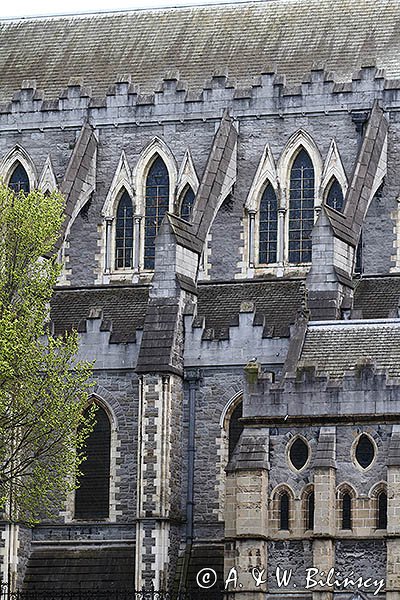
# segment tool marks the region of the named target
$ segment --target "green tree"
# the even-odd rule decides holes
[[[53,337],[48,330],[50,300],[60,269],[53,250],[64,218],[64,201],[57,191],[48,196],[37,190],[17,194],[2,184],[0,190],[0,509],[6,511],[11,519],[33,523],[41,515],[48,515],[63,506],[67,493],[74,488],[82,458],[82,448],[92,426],[93,416],[85,420],[83,413],[88,401],[90,364],[76,361],[78,342],[76,331],[61,337]]]

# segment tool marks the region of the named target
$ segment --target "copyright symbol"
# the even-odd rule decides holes
[[[204,568],[197,573],[196,580],[198,586],[203,589],[210,589],[216,584],[217,580],[217,573],[212,569],[208,568]]]

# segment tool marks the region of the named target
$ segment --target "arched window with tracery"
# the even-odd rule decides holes
[[[87,440],[85,452],[86,460],[82,463],[80,467],[82,474],[79,480],[79,487],[75,493],[75,518],[80,519],[101,519],[109,517],[110,492],[110,471],[111,449],[111,425],[107,414],[102,407],[97,406],[95,417],[95,425]]]
[[[289,495],[286,491],[280,494],[279,503],[279,530],[289,530],[289,520],[290,502]]]
[[[294,160],[290,173],[289,216],[288,230],[289,234],[289,253],[288,257],[290,263],[304,263],[311,262],[311,254],[312,250],[311,239],[311,233],[314,222],[314,211],[315,181],[314,168],[310,156],[302,147]]]
[[[169,207],[169,176],[167,168],[161,157],[157,155],[150,168],[146,178],[145,201],[144,264],[144,269],[153,269],[155,257],[155,239],[163,218]]]
[[[388,501],[386,492],[382,490],[377,497],[377,529],[387,529],[387,511]]]
[[[10,176],[9,180],[8,185],[14,192],[18,193],[22,190],[27,195],[30,191],[30,184],[28,175],[25,169],[21,163],[17,161]]]
[[[277,262],[277,245],[278,223],[278,205],[275,191],[271,183],[268,183],[263,192],[260,203],[259,214],[259,264],[269,264]]]
[[[180,206],[180,214],[181,218],[187,221],[191,221],[193,206],[194,206],[195,194],[192,188],[189,186],[185,189]]]
[[[230,461],[232,456],[238,442],[241,434],[243,430],[243,424],[239,421],[242,417],[243,413],[243,403],[240,401],[235,408],[232,413],[229,422],[229,431],[228,435],[229,437],[228,456]]]
[[[336,178],[337,177],[333,177],[329,183],[325,201],[328,206],[340,212],[344,211],[343,210],[344,204],[344,200],[343,191],[341,186]]]
[[[132,201],[126,189],[122,194],[117,206],[115,232],[115,269],[132,268],[133,264],[133,208]]]

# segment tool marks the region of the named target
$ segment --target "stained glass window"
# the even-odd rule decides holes
[[[342,529],[348,530],[352,529],[352,516],[351,507],[352,501],[351,497],[349,493],[345,493],[342,498]]]
[[[8,184],[10,188],[14,190],[14,192],[18,193],[22,191],[26,194],[28,194],[30,190],[29,178],[27,173],[25,169],[20,162],[17,162],[15,167],[12,173]]]
[[[356,254],[355,261],[355,268],[354,270],[355,274],[361,274],[363,269],[363,236],[361,231],[355,254]]]
[[[146,182],[146,197],[145,220],[144,261],[144,268],[153,270],[155,257],[155,239],[163,218],[169,207],[169,175],[165,164],[159,155],[154,161],[149,171]]]
[[[387,529],[387,506],[388,502],[387,495],[384,491],[381,491],[377,498],[378,509],[377,518],[377,529]]]
[[[279,530],[289,530],[289,495],[285,492],[280,496],[279,517]]]
[[[311,262],[311,239],[310,235],[314,224],[314,197],[315,193],[314,170],[310,157],[304,149],[301,149],[296,158],[293,164],[290,175],[289,229],[289,262],[294,263],[298,263]]]
[[[276,263],[277,259],[277,241],[278,219],[278,213],[277,198],[273,186],[269,183],[265,189],[260,202],[259,223],[259,263],[262,264]]]
[[[312,492],[308,495],[307,500],[307,529],[309,530],[313,530],[314,528],[314,524],[315,502],[315,497],[314,492]]]
[[[186,190],[183,197],[181,204],[180,212],[180,216],[187,221],[190,221],[191,219],[195,196],[193,189],[189,186]]]
[[[127,191],[124,191],[118,204],[116,216],[115,245],[115,263],[116,269],[127,268],[132,268],[133,264],[133,208],[131,199]]]
[[[344,198],[342,189],[337,179],[333,177],[329,186],[327,195],[326,196],[326,204],[337,211],[342,212],[344,204]]]
[[[101,407],[98,407],[95,416],[96,423],[93,430],[88,437],[85,450],[86,460],[81,464],[80,469],[82,474],[79,480],[79,487],[76,491],[75,496],[75,518],[82,519],[88,519],[107,518],[109,514],[110,467],[111,429],[110,422],[106,413]]]

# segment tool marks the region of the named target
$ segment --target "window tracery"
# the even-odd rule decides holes
[[[157,155],[150,168],[146,178],[145,201],[144,245],[144,269],[153,269],[155,257],[155,239],[163,218],[169,207],[169,176],[167,168],[161,156]]]
[[[342,188],[339,182],[336,177],[332,177],[327,190],[326,197],[325,201],[328,206],[340,212],[344,211],[343,210],[344,204],[344,197]]]
[[[21,162],[17,161],[12,172],[8,182],[8,186],[16,193],[22,191],[26,194],[28,194],[30,190],[30,186],[29,177],[26,171]]]
[[[298,153],[293,163],[290,171],[289,216],[288,220],[289,238],[289,248],[288,257],[290,263],[304,263],[311,262],[311,233],[314,222],[314,209],[315,183],[314,168],[310,157],[303,147]]]
[[[116,214],[115,231],[115,269],[132,268],[133,264],[133,243],[134,239],[133,226],[133,207],[131,199],[127,191],[124,190],[118,203]]]
[[[259,253],[258,262],[261,264],[269,264],[277,262],[278,221],[278,206],[276,194],[274,189],[270,182],[268,182],[261,197],[259,212]]]

